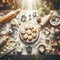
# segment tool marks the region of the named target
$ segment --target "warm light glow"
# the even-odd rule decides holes
[[[26,10],[32,9],[32,1],[34,0],[22,0],[22,9],[28,9]]]
[[[21,6],[22,10],[35,10],[39,9],[39,8],[41,5],[42,1],[40,0],[22,0],[22,8]]]

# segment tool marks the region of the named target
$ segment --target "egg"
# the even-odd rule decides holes
[[[31,41],[32,40],[32,36],[30,36],[32,35],[28,36],[28,40]]]
[[[27,33],[29,35],[31,35],[32,34],[31,30],[28,30]]]
[[[26,33],[23,37],[24,40],[27,40],[28,36]]]
[[[26,24],[24,27],[25,30],[28,30],[29,26]]]
[[[37,32],[35,28],[33,30],[32,28],[32,33],[36,33]]]
[[[23,36],[26,32],[25,29],[22,29],[21,33]]]
[[[36,38],[37,34],[33,33],[32,32],[32,37],[35,38]]]

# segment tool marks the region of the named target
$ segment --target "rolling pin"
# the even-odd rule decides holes
[[[43,28],[50,19],[53,15],[53,11],[51,11],[48,15],[42,18],[42,22],[40,24]]]
[[[9,21],[13,18],[18,14],[19,11],[20,13],[20,9],[16,9],[18,10],[14,10],[2,17],[0,17],[0,24],[4,23],[5,22]]]

